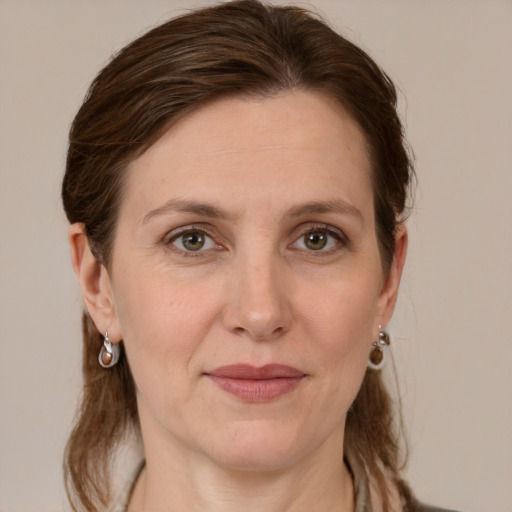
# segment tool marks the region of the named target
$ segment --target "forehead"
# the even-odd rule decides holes
[[[364,135],[358,125],[339,103],[320,93],[298,91],[285,93],[269,98],[230,98],[218,100],[200,108],[182,118],[142,155],[129,165],[123,206],[131,210],[137,207],[151,208],[172,198],[207,197],[230,203],[234,208],[247,206],[245,199],[259,197],[261,205],[276,207],[268,202],[278,195],[284,208],[286,201],[312,201],[322,199],[331,194],[342,194],[344,200],[357,204],[358,208],[373,208],[369,159]]]

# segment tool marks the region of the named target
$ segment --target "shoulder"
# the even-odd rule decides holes
[[[419,504],[415,510],[415,512],[457,512],[455,511],[450,509],[446,509],[424,504]]]

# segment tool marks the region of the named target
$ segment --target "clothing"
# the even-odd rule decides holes
[[[374,487],[369,480],[365,471],[358,457],[350,454],[346,455],[346,459],[354,480],[355,502],[355,512],[382,512],[382,508]],[[109,512],[127,512],[129,501],[136,483],[145,465],[145,461],[141,461],[135,469],[124,487],[115,505]],[[402,512],[405,505],[399,496],[397,489],[390,489],[390,493],[393,512]],[[420,504],[413,512],[456,512],[449,510]]]
[[[145,460],[142,460],[137,466],[127,481],[120,494],[115,505],[111,508],[109,512],[126,512],[128,507],[129,502],[136,483],[145,465]]]

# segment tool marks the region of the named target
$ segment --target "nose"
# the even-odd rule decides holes
[[[239,261],[230,279],[232,292],[224,309],[223,320],[225,327],[228,331],[241,336],[245,336],[258,341],[269,341],[277,339],[287,332],[290,328],[292,317],[291,307],[288,290],[289,282],[287,282],[286,273],[275,257],[270,256],[266,258],[259,257],[257,261]]]

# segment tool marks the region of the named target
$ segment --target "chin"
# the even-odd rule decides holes
[[[224,437],[212,446],[210,457],[220,465],[232,470],[251,471],[278,471],[290,467],[303,457],[308,451],[301,441],[293,433],[282,431],[270,425],[264,426],[258,428],[242,429],[230,429],[230,435]]]

